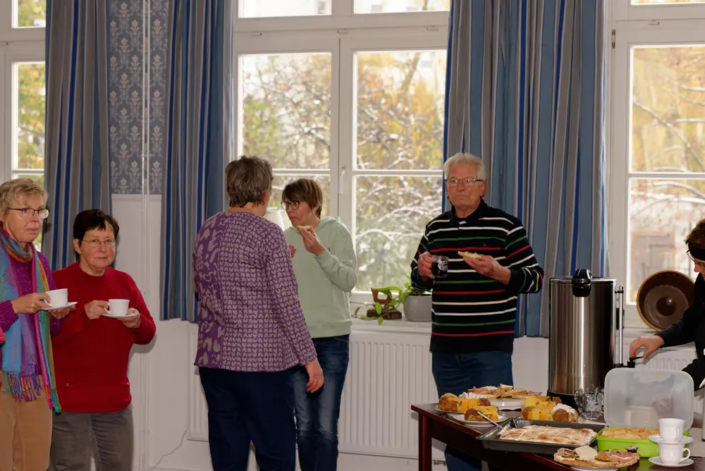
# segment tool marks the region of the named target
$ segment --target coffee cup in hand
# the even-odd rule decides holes
[[[109,299],[108,303],[109,303],[110,314],[113,316],[118,316],[122,317],[127,315],[129,307],[129,300],[123,299]]]
[[[57,308],[65,306],[68,304],[68,293],[67,289],[54,289],[56,290],[47,291],[45,294],[49,296],[47,303],[54,308]]]
[[[690,449],[686,448],[684,444],[680,443],[671,444],[665,443],[659,443],[659,458],[664,465],[676,465],[686,460],[690,457]]]
[[[661,439],[664,443],[678,443],[683,436],[684,430],[684,420],[672,418],[658,419],[659,431]]]

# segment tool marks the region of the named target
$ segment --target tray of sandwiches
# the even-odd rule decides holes
[[[473,397],[484,398],[488,399],[492,405],[501,410],[518,410],[522,408],[526,399],[532,397],[542,396],[542,393],[533,391],[526,389],[501,384],[498,386],[486,386],[477,388],[473,388],[468,391]]]
[[[520,452],[553,455],[561,448],[572,449],[584,446],[591,446],[595,441],[599,431],[603,429],[603,425],[595,424],[583,424],[563,422],[534,421],[522,419],[511,419],[506,429],[495,428],[477,438],[484,448],[494,450],[508,452]]]

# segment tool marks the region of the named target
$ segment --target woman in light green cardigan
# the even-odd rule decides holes
[[[356,259],[351,234],[338,218],[329,217],[321,218],[322,192],[317,183],[310,179],[299,179],[286,186],[282,196],[282,203],[292,224],[284,233],[293,255],[292,263],[298,284],[298,294],[309,331],[313,340],[324,375],[325,385],[315,393],[306,392],[307,376],[305,370],[297,370],[294,374],[294,384],[296,405],[297,439],[301,471],[337,470],[338,444],[337,424],[339,416],[341,399],[349,358],[349,338],[351,330],[349,295],[357,282]]]

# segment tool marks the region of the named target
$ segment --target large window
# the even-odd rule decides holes
[[[684,239],[696,222],[705,217],[705,34],[694,26],[702,21],[672,19],[680,15],[678,7],[690,8],[698,15],[705,17],[705,2],[630,1],[624,0],[623,4],[616,3],[615,37],[616,41],[612,62],[613,72],[610,161],[611,189],[608,202],[611,211],[610,238],[612,270],[619,283],[625,283],[628,305],[628,320],[633,325],[639,325],[635,304],[638,289],[646,278],[660,270],[677,270],[694,277],[693,264],[686,254]],[[639,8],[667,3],[671,5],[665,11],[668,16],[661,21],[652,21],[650,31],[638,27],[639,21],[629,21],[629,15],[620,22],[620,14],[641,15]],[[683,3],[703,3],[698,11]],[[650,14],[658,14],[659,8],[652,8]]]
[[[403,286],[410,269],[410,263],[426,223],[441,212],[443,130],[447,32],[449,0],[411,0],[259,1],[241,0],[235,40],[236,81],[239,93],[237,142],[239,154],[269,157],[275,169],[274,191],[269,205],[279,206],[284,185],[296,178],[306,177],[318,180],[324,191],[323,215],[339,217],[354,235],[359,275],[356,291],[369,293],[369,287]],[[289,24],[273,17],[289,16]]]

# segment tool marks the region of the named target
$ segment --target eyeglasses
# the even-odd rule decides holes
[[[484,181],[485,180],[483,180],[470,177],[469,178],[461,179],[454,179],[456,178],[447,179],[446,182],[451,186],[455,186],[460,185],[458,184],[462,182],[462,183],[467,186],[472,186],[478,183],[480,183]]]
[[[300,202],[295,202],[283,201],[282,200],[281,205],[284,210],[288,210],[290,208],[294,210],[298,209]]]
[[[115,245],[116,241],[114,239],[110,239],[102,240],[96,239],[84,240],[86,239],[82,240],[91,247],[94,248],[98,248],[103,244],[105,244],[106,248],[113,248]]]
[[[686,252],[691,261],[697,266],[702,269],[705,269],[705,262],[701,262],[696,260],[690,253],[690,251],[688,251]]]
[[[32,217],[37,216],[41,219],[46,219],[49,214],[49,210],[47,209],[20,208],[9,208],[9,210],[16,211],[20,212],[22,218],[28,218]]]

